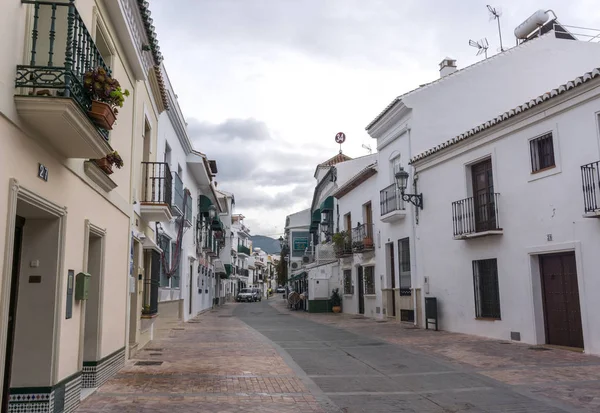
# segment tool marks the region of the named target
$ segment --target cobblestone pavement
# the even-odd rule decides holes
[[[259,307],[259,303],[246,304],[233,304],[205,313],[189,323],[173,323],[169,332],[158,334],[158,338],[143,349],[118,374],[82,403],[78,413],[117,412],[167,412],[171,413],[188,412],[226,413],[243,411],[269,413],[325,412],[338,410],[319,400],[319,389],[313,388],[313,395],[308,387],[314,386],[290,360],[286,361],[268,340],[231,314],[237,306]],[[160,365],[136,365],[140,362],[159,361]]]
[[[526,345],[484,339],[465,335],[418,329],[400,322],[367,319],[350,315],[312,314],[288,311],[281,299],[245,304],[230,304],[202,315],[190,323],[175,323],[144,349],[116,376],[86,400],[79,409],[80,413],[105,412],[236,412],[241,411],[269,413],[305,412],[382,413],[388,412],[439,413],[565,413],[600,413],[600,358],[558,349],[544,350]],[[161,366],[135,365],[140,361],[162,361]]]
[[[461,334],[419,329],[409,324],[392,321],[375,320],[344,314],[312,314],[286,310],[283,300],[270,302],[280,314],[290,314],[298,323],[285,323],[304,331],[302,344],[283,344],[302,368],[311,368],[298,346],[313,347],[313,354],[320,351],[330,352],[334,349],[345,352],[353,359],[344,370],[351,372],[354,359],[369,366],[368,370],[356,371],[356,377],[334,380],[331,373],[309,372],[309,376],[315,380],[332,400],[349,412],[375,411],[446,412],[600,412],[600,358],[561,349],[538,347],[512,342],[492,340]],[[258,323],[248,322],[275,340],[286,335],[281,331],[262,330]],[[421,406],[423,391],[430,395],[439,408]],[[403,390],[411,390],[405,395],[392,395],[399,390],[392,383],[402,383]],[[397,404],[396,410],[385,407],[386,400]],[[322,331],[339,331],[339,335],[328,333],[329,337],[321,336]],[[309,325],[320,325],[330,330],[311,329]],[[363,397],[354,399],[356,392]]]

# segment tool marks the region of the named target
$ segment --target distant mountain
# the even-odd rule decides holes
[[[264,251],[269,254],[280,254],[280,244],[279,240],[271,238],[266,236],[259,235],[255,235],[250,237],[252,244],[253,248],[260,248]]]

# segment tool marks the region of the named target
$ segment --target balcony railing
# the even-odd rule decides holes
[[[181,216],[183,211],[184,199],[184,192],[183,183],[178,173],[174,172],[172,173],[173,177],[173,199],[172,210],[174,215]]]
[[[374,249],[373,234],[373,224],[362,224],[352,229],[352,250],[355,252],[359,252]]]
[[[584,200],[584,209],[585,213],[592,213],[600,211],[600,161],[599,161],[581,166],[582,180]]]
[[[187,195],[185,203],[186,204],[185,211],[185,222],[186,220],[188,226],[191,226],[193,222],[193,204],[191,195],[190,195],[188,189],[184,190],[187,191]]]
[[[238,253],[242,253],[248,255],[250,255],[250,249],[247,247],[243,245],[238,245],[238,250],[237,248]]]
[[[502,231],[499,224],[498,203],[499,193],[484,193],[458,201],[452,203],[453,227],[454,237],[465,237],[469,235],[481,233],[486,233],[490,231]]]
[[[380,197],[381,217],[394,211],[404,210],[405,208],[403,199],[401,197],[400,192],[396,184],[393,184],[380,191]]]
[[[352,251],[352,237],[350,233],[344,231],[334,235],[334,247],[335,257],[340,258],[346,256],[351,256],[353,252]]]
[[[50,1],[21,0],[21,3],[33,5],[32,27],[30,40],[31,50],[29,56],[29,65],[18,65],[15,84],[17,88],[25,88],[23,95],[27,95],[72,98],[82,109],[86,114],[91,108],[91,100],[83,86],[83,75],[88,70],[101,67],[110,73],[109,69],[73,3]],[[101,135],[108,140],[108,132],[100,128],[96,128]]]
[[[334,249],[334,245],[330,243],[326,243],[324,244],[322,243],[316,246],[316,261],[322,261],[335,260],[337,257]]]
[[[143,172],[143,190],[141,203],[164,204],[171,206],[172,198],[172,177],[168,163],[160,162],[142,162]]]
[[[214,251],[214,237],[212,231],[208,230],[204,230],[202,239],[203,241],[203,251],[207,252],[212,251]]]

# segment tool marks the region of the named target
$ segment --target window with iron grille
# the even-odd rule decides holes
[[[365,294],[370,295],[374,295],[375,293],[375,284],[374,267],[372,266],[367,266],[369,267],[364,267],[364,278],[365,290]]]
[[[411,274],[410,251],[410,247],[409,238],[405,238],[398,241],[399,270],[400,278],[400,295],[405,296],[411,295]]]
[[[170,282],[171,280],[171,288],[179,288],[180,286],[181,263],[181,256],[179,256],[179,266],[178,264],[175,272],[171,277]],[[173,254],[172,261],[175,257],[175,253],[174,252],[176,248],[176,244],[177,243],[173,242],[172,247]]]
[[[476,317],[501,319],[498,277],[497,264],[497,259],[487,259],[483,260],[473,261],[473,273],[475,301]]]
[[[352,281],[352,271],[349,269],[343,271],[344,292],[344,294],[348,294],[349,295],[353,294]]]
[[[530,141],[530,152],[532,173],[546,169],[551,168],[555,166],[555,157],[554,153],[552,132],[545,134]]]

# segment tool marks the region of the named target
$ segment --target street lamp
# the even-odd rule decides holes
[[[395,173],[395,177],[398,189],[400,190],[401,196],[404,201],[409,202],[418,207],[423,209],[423,198],[422,194],[405,194],[405,190],[407,186],[409,175],[409,173],[405,171],[403,167],[400,167],[398,171]]]
[[[281,250],[283,250],[285,246],[285,240],[281,235],[278,240],[279,241]]]
[[[216,216],[217,214],[217,209],[214,205],[210,205],[208,208],[208,215],[211,222]]]

